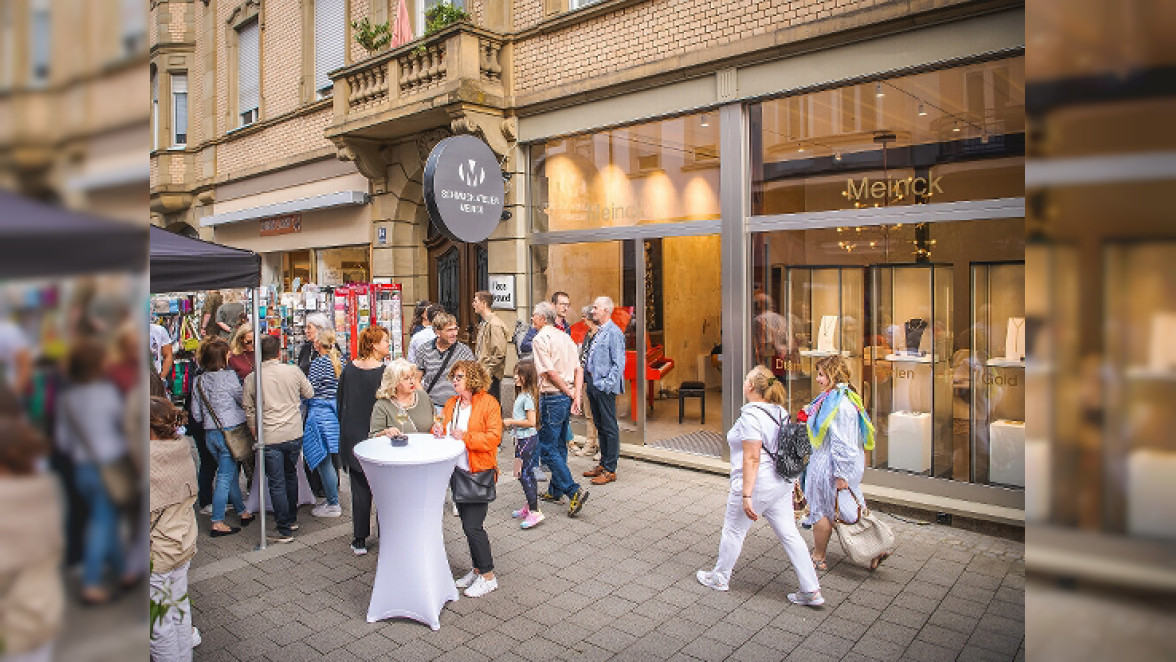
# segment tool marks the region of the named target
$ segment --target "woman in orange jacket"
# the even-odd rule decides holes
[[[448,431],[449,436],[464,443],[468,452],[460,457],[458,466],[471,472],[493,470],[497,479],[497,453],[503,430],[500,402],[486,391],[491,383],[490,374],[476,361],[457,361],[450,370],[449,375],[457,395],[449,399],[444,407],[441,422],[435,425],[434,434],[440,435]],[[497,588],[489,539],[483,525],[488,511],[488,503],[467,503],[456,505],[469,546],[473,567],[470,572],[455,582],[458,588],[463,588],[467,597],[481,597]]]

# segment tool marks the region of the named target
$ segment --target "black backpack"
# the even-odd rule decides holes
[[[806,424],[801,422],[777,420],[779,426],[776,442],[776,450],[775,454],[764,444],[764,449],[773,461],[777,475],[786,480],[792,480],[798,477],[804,470],[808,462],[812,449],[808,436]],[[767,409],[761,407],[760,409],[771,415]]]

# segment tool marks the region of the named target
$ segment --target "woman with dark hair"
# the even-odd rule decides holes
[[[467,452],[458,457],[458,467],[474,473],[493,470],[497,479],[497,452],[501,439],[503,427],[500,403],[486,391],[491,383],[490,375],[477,360],[463,360],[455,362],[448,375],[457,394],[446,401],[440,422],[434,424],[434,436],[449,436],[465,443]],[[489,539],[483,525],[490,503],[458,503],[457,508],[469,546],[473,567],[470,572],[455,582],[458,588],[462,588],[467,597],[481,597],[496,589],[498,585],[493,569],[493,562]]]
[[[352,552],[358,556],[366,553],[366,539],[370,533],[371,492],[361,465],[353,454],[354,445],[368,438],[369,423],[384,370],[384,361],[390,353],[389,343],[390,335],[385,328],[374,325],[362,330],[358,340],[358,358],[344,367],[338,381],[336,400],[339,422],[339,450],[343,464],[347,467],[351,489],[353,530]]]
[[[58,399],[55,431],[57,446],[73,460],[75,487],[89,506],[85,525],[81,597],[83,604],[99,604],[109,602],[112,594],[104,587],[105,572],[109,568],[126,583],[134,582],[135,577],[127,575],[119,526],[120,513],[101,478],[101,466],[121,461],[128,455],[128,445],[123,428],[124,412],[121,396],[115,386],[102,377],[107,348],[94,339],[83,338],[76,341],[69,354],[67,364],[68,386]]]
[[[151,600],[167,608],[161,617],[151,623],[150,653],[153,660],[190,660],[194,638],[188,589],[188,570],[196,549],[198,528],[193,505],[197,497],[196,472],[188,444],[179,434],[178,429],[184,422],[184,415],[166,399],[154,397],[150,399],[149,427],[150,431],[149,508],[151,525],[149,546],[151,563],[150,590]]]
[[[431,304],[428,300],[421,300],[416,303],[413,318],[413,324],[409,335],[410,337],[414,335],[425,327],[425,316]]]
[[[204,373],[195,378],[192,385],[193,419],[203,425],[206,446],[216,459],[217,471],[212,501],[210,536],[215,537],[236,534],[241,528],[227,525],[223,521],[227,502],[231,502],[243,526],[250,525],[255,517],[245,508],[238,478],[239,464],[230,451],[225,438],[228,431],[247,424],[242,402],[242,385],[235,372],[228,368],[228,344],[220,338],[211,338],[200,347],[197,358]]]

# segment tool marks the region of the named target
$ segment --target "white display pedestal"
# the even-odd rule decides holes
[[[1025,422],[1017,422],[1001,419],[993,422],[989,425],[989,477],[991,482],[1025,487]]]
[[[1176,540],[1176,510],[1172,506],[1176,501],[1176,453],[1162,450],[1140,449],[1130,453],[1127,462],[1127,531],[1129,535]]]
[[[1026,522],[1043,522],[1047,520],[1050,514],[1050,445],[1048,440],[1036,439],[1027,439],[1025,443],[1025,476],[1026,480],[1025,499],[1025,506]]]
[[[930,471],[932,459],[932,417],[930,413],[917,413],[893,412],[888,417],[889,443],[888,464],[889,468],[921,473]]]

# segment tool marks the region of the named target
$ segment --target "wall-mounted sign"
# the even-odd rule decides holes
[[[494,298],[492,309],[516,309],[515,292],[515,275],[488,275],[489,290]]]
[[[377,230],[377,245],[385,245],[387,241],[387,229],[384,227],[379,227]]]
[[[300,214],[290,214],[260,219],[260,236],[272,236],[291,233],[297,233],[301,232],[301,218]]]
[[[424,200],[431,219],[443,234],[456,241],[474,243],[486,240],[501,220],[504,203],[504,182],[497,158],[484,141],[469,135],[460,135],[447,138],[439,142],[429,155],[424,172]]]

